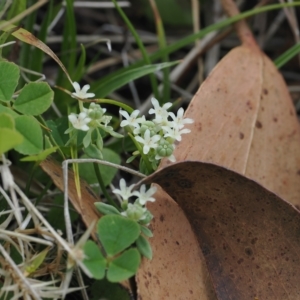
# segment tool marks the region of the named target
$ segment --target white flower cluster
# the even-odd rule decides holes
[[[177,117],[173,112],[166,111],[172,106],[172,103],[166,103],[161,107],[157,99],[153,98],[151,100],[153,107],[149,110],[149,114],[154,114],[155,118],[151,121],[147,121],[144,116],[139,117],[139,110],[135,110],[129,116],[128,112],[121,110],[120,113],[125,119],[120,124],[121,127],[129,126],[135,136],[135,140],[141,144],[143,148],[143,153],[149,157],[149,160],[154,167],[160,159],[166,156],[170,161],[175,162],[176,160],[173,154],[175,148],[174,141],[181,141],[181,135],[188,133],[192,130],[184,128],[185,124],[190,124],[194,122],[192,119],[183,117],[184,113],[184,109],[180,108],[177,113]]]
[[[155,198],[152,197],[155,193],[157,189],[154,186],[147,190],[145,185],[140,186],[140,191],[132,191],[134,185],[127,186],[125,180],[121,178],[120,183],[120,189],[114,189],[112,193],[117,194],[122,198],[121,207],[123,210],[122,215],[136,221],[142,221],[143,224],[149,224],[153,216],[147,209],[144,205],[148,202],[154,202]],[[137,197],[133,203],[129,203],[129,198],[133,197],[133,196]]]
[[[78,114],[72,113],[67,117],[73,126],[64,133],[68,133],[75,129],[88,132],[87,133],[83,141],[84,147],[87,148],[91,144],[92,140],[91,134],[95,129],[98,131],[96,144],[101,151],[103,143],[101,135],[98,130],[100,128],[115,137],[119,138],[123,136],[113,131],[113,127],[109,126],[108,125],[112,118],[113,117],[105,115],[106,109],[101,107],[100,105],[92,102],[89,106],[89,108],[82,107],[82,111]],[[90,87],[89,85],[86,85],[81,89],[78,83],[74,81],[73,86],[76,92],[72,93],[74,95],[82,99],[85,99],[96,96],[94,93],[87,93]]]

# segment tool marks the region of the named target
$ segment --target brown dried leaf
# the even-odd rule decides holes
[[[94,222],[96,224],[100,216],[100,214],[93,203],[101,201],[99,197],[95,194],[88,184],[84,180],[80,179],[81,191],[81,198],[78,197],[75,185],[74,176],[73,171],[69,170],[68,173],[68,191],[69,199],[74,207],[78,213],[82,218],[87,228]],[[48,156],[45,160],[40,163],[41,168],[48,174],[53,181],[56,186],[62,191],[64,191],[63,173],[61,165],[57,163],[54,159]],[[96,238],[95,228],[92,233],[93,237]]]
[[[140,299],[175,299],[186,300],[199,299],[203,300],[216,299],[215,295],[203,256],[195,235],[189,222],[178,205],[173,200],[173,199],[159,187],[155,195],[156,200],[155,203],[150,203],[147,207],[155,217],[152,221],[150,227],[154,234],[150,241],[153,252],[153,260],[144,259],[136,277],[137,282],[138,292]]]
[[[187,110],[185,117],[194,119],[195,123],[189,126],[193,133],[183,136],[182,142],[178,144],[174,152],[177,161],[194,160],[209,162],[231,169],[257,181],[264,186],[295,205],[300,205],[300,187],[299,183],[300,167],[300,135],[298,123],[294,107],[284,81],[273,64],[257,47],[244,27],[245,44],[233,50],[220,62],[201,86]],[[170,288],[170,274],[184,278],[183,272],[178,270],[176,265],[179,255],[171,242],[168,248],[160,246],[161,240],[157,235],[158,228],[154,227],[154,237],[151,241],[152,246],[156,248],[156,254],[151,262],[145,260],[137,277],[139,283],[139,293],[143,299],[152,299],[153,294],[164,296],[164,290],[169,290],[170,295],[167,299],[200,299],[191,297],[182,285],[179,295],[177,289]],[[174,240],[180,240],[177,218],[173,213],[179,209],[173,204],[164,204],[161,195],[157,193],[156,198],[159,204],[155,203],[148,207],[156,212],[155,217],[159,216],[159,210],[168,208],[170,220],[169,224],[160,224],[160,232],[171,235]],[[206,287],[203,283],[207,277],[200,266],[201,262],[193,264],[195,276],[203,276],[196,285],[191,281],[195,294],[204,293],[203,299],[214,300],[209,288],[204,291],[200,286]],[[150,269],[155,273],[164,274],[160,281],[161,285],[156,285],[154,280],[149,280],[144,270]],[[164,266],[160,263],[160,257],[168,256],[173,263],[168,265],[168,271],[164,272]],[[193,240],[193,235],[191,231],[184,237],[189,241]],[[160,167],[168,165],[170,161],[164,160]],[[195,244],[190,247],[194,250],[199,246]],[[145,288],[145,281],[150,288]],[[195,292],[195,286],[200,289]],[[185,264],[189,263],[187,258]]]
[[[255,182],[230,170],[211,164],[192,161],[186,161],[169,166],[157,172],[145,179],[143,183],[157,182],[179,205],[183,209],[191,224],[204,254],[215,288],[218,299],[224,300],[241,299],[273,299],[300,299],[299,281],[300,277],[300,214],[293,206]],[[186,255],[189,255],[189,249],[186,249]],[[172,285],[170,289],[176,288]]]
[[[260,51],[246,46],[241,46],[231,51],[218,65],[202,85],[189,106],[185,116],[194,119],[195,123],[190,126],[192,133],[184,136],[182,141],[175,150],[176,161],[193,160],[199,160],[214,163],[229,168],[257,181],[286,200],[296,205],[300,205],[300,153],[299,149],[300,143],[300,130],[294,107],[284,81],[271,61]],[[164,165],[169,164],[165,160]]]

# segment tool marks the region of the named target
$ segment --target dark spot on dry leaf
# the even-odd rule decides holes
[[[245,259],[241,258],[236,262],[239,264],[241,264],[244,260]]]
[[[191,290],[189,290],[190,294],[193,294],[193,291]]]
[[[256,121],[256,127],[260,129],[262,128],[262,123],[260,121]]]
[[[251,248],[247,247],[246,249],[245,247],[245,251],[246,255],[251,256],[253,255],[253,252]]]
[[[177,245],[181,245],[180,244],[177,240],[176,243]]]
[[[294,114],[292,110],[290,110],[290,115],[293,116]]]
[[[202,129],[202,125],[199,121],[199,123],[196,123],[196,127],[198,131],[201,131]]]
[[[193,184],[191,180],[186,179],[182,179],[177,181],[177,185],[181,187],[182,188],[188,188],[186,189],[192,188]]]
[[[236,208],[235,210],[235,206],[234,208],[231,204],[230,206],[231,210],[235,213],[237,213]]]
[[[253,245],[257,242],[258,238],[254,238],[251,240],[251,244],[253,244]]]
[[[149,272],[147,273],[149,277],[152,277],[152,274]]]
[[[159,218],[162,223],[164,220],[164,215],[160,215],[160,218]]]
[[[273,119],[274,122],[277,122],[278,120],[275,116]]]
[[[268,94],[268,90],[267,89],[263,89],[263,92],[266,96]]]
[[[241,131],[239,134],[240,139],[244,139],[244,135]]]
[[[203,255],[206,256],[210,254],[210,250],[208,246],[209,245],[204,244],[202,248]]]
[[[252,103],[249,99],[246,103],[247,107],[251,110],[253,109]]]

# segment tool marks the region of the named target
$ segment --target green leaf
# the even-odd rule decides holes
[[[28,116],[18,116],[15,120],[15,124],[17,131],[23,135],[24,139],[22,143],[15,147],[15,150],[21,153],[21,154],[30,155],[37,154],[43,150],[43,137],[41,128],[39,124],[35,119],[34,117]]]
[[[0,128],[5,128],[14,129],[15,127],[15,123],[13,117],[10,115],[5,113],[1,113],[0,116]]]
[[[5,113],[10,115],[15,118],[16,117],[20,115],[18,114],[13,110],[10,108],[4,106],[0,104],[0,113]]]
[[[102,214],[106,215],[113,214],[120,215],[120,212],[114,207],[112,205],[106,204],[102,202],[96,202],[94,203],[96,207]]]
[[[102,254],[99,248],[93,241],[89,240],[88,240],[83,247],[86,258],[83,261],[84,264],[90,272],[95,279],[103,279],[105,275],[106,266],[107,262],[105,258]]]
[[[23,1],[12,1],[11,6],[7,14],[7,19],[9,20],[21,13],[26,9],[26,0],[21,0]],[[18,22],[14,22],[14,25],[18,25],[20,22],[19,20]]]
[[[102,153],[96,145],[92,144],[91,144],[86,148],[85,147],[84,151],[86,155],[86,157],[99,159],[103,159],[103,155]]]
[[[97,232],[101,242],[108,256],[114,256],[128,247],[137,239],[140,233],[140,227],[136,222],[119,215],[107,215],[102,217],[99,221],[97,225]]]
[[[144,236],[140,235],[136,241],[136,244],[139,251],[142,255],[149,259],[152,259],[152,250],[151,246],[149,242]]]
[[[161,63],[159,64],[147,65],[123,72],[123,73],[114,77],[109,81],[102,85],[97,86],[97,97],[102,98],[106,96],[110,93],[130,82],[141,77],[155,72],[175,65],[179,63],[179,61],[174,61],[176,62]]]
[[[94,168],[92,163],[84,163],[86,164],[81,164],[79,165],[80,175],[82,177],[90,184],[98,183],[98,181],[95,173]],[[116,168],[99,164],[98,167],[103,180],[105,186],[109,185],[116,174],[118,170]],[[119,155],[113,151],[107,148],[104,148],[102,152],[104,162],[105,161],[106,161],[114,163],[119,165],[121,163],[121,159]],[[88,158],[85,154],[80,158]],[[95,158],[99,159],[99,157],[93,157],[91,158]],[[91,148],[90,146],[86,149]]]
[[[109,265],[107,273],[107,279],[111,282],[119,282],[127,279],[134,275],[137,271],[141,261],[141,258],[139,253],[137,249],[131,249],[127,250],[118,257],[112,261]]]
[[[54,139],[59,146],[64,146],[67,142],[69,138],[70,137],[66,134],[63,133],[69,128],[68,123],[68,118],[66,117],[61,117],[61,118],[54,120],[56,121],[50,120],[46,122],[47,126],[51,129],[52,132],[51,132]]]
[[[15,130],[14,129],[4,128],[0,128],[0,154],[4,153],[18,145],[22,143],[23,139],[22,135]]]
[[[91,131],[89,131],[91,130],[87,131],[85,137],[83,139],[83,144],[86,149],[90,144],[91,142]]]
[[[46,111],[50,106],[53,100],[54,93],[48,84],[44,82],[32,82],[24,86],[19,95],[15,101],[14,106],[15,109],[24,114],[33,115],[39,115]]]
[[[48,156],[53,153],[59,148],[57,147],[53,147],[46,149],[40,153],[36,155],[28,156],[21,159],[19,160],[22,161],[36,161],[40,162],[46,159],[47,157]]]
[[[144,235],[148,237],[152,237],[153,235],[152,231],[147,227],[145,226],[140,225],[141,231]]]
[[[1,61],[0,64],[0,101],[9,101],[11,100],[18,83],[19,78],[20,74],[19,68],[16,64],[5,61]]]

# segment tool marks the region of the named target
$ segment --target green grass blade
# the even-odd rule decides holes
[[[77,38],[75,17],[73,7],[73,0],[66,0],[65,23],[63,34],[63,39],[61,49],[61,53],[62,53],[60,57],[63,64],[72,78],[75,73],[76,63],[76,49],[77,47],[76,36]],[[57,90],[55,94],[55,102],[59,110],[64,114],[66,113],[66,108],[70,103],[70,97],[62,91]],[[73,91],[73,88],[67,77],[65,75],[62,69],[59,69],[58,75],[56,83],[57,85]]]
[[[65,18],[66,23],[64,27],[62,47],[61,50],[62,54],[61,56],[61,60],[70,74],[74,74],[76,66],[76,35],[77,37],[76,29],[76,25],[74,12],[73,5],[73,0],[66,0],[66,20]],[[57,84],[66,88],[71,86],[68,80],[61,69],[58,76]]]
[[[155,0],[149,0],[150,4],[152,8],[155,21],[157,34],[158,38],[159,48],[163,50],[164,49],[165,49],[167,45],[165,33],[163,23],[158,10]],[[169,68],[165,68],[164,70],[163,68],[163,93],[162,98],[160,102],[161,105],[169,101],[170,99],[170,81],[169,77],[170,73],[170,69]],[[162,61],[165,62],[169,62],[169,56],[170,55],[166,54],[162,56]]]
[[[24,11],[26,8],[26,0],[21,0],[23,1],[12,1],[12,3],[10,9],[8,11],[6,18],[9,20],[13,18]],[[18,22],[14,22],[14,25],[19,25],[20,21],[16,21]]]
[[[195,42],[195,40],[203,38],[204,36],[213,31],[223,29],[232,24],[238,21],[251,16],[261,13],[277,9],[280,9],[285,7],[300,6],[300,2],[294,2],[292,3],[276,4],[264,6],[259,8],[253,9],[240,14],[222,21],[216,24],[211,25],[203,29],[184,38],[179,41],[172,44],[163,49],[156,52],[150,56],[151,61],[155,61],[162,58],[165,54],[169,54],[174,52],[182,48]],[[132,69],[139,67],[146,63],[144,59],[143,59],[127,67],[110,74],[104,77],[100,80],[95,82],[92,86],[94,89],[98,90],[97,86],[101,85],[105,85],[105,83],[113,79],[114,76],[117,76]]]
[[[144,60],[146,65],[147,63],[149,66],[152,62],[144,46],[142,41],[136,31],[134,27],[124,12],[119,5],[118,5],[116,0],[112,0],[114,3],[116,8],[126,24],[134,37],[139,48],[142,54]],[[155,98],[160,99],[159,94],[157,81],[154,75],[153,74],[149,74],[152,90],[155,96]]]
[[[277,58],[274,62],[278,69],[280,68],[295,56],[300,53],[300,43],[297,43]]]
[[[45,43],[48,31],[48,27],[51,22],[53,18],[53,0],[51,0],[49,4],[48,3],[47,13],[42,23],[41,28],[38,35],[38,39]],[[30,69],[35,71],[38,72],[42,72],[42,68],[44,55],[44,52],[39,49],[35,47],[32,52],[32,57],[34,57],[34,58],[31,62],[31,64]]]
[[[79,82],[82,77],[84,74],[86,70],[85,64],[86,62],[86,52],[85,48],[83,44],[81,44],[81,53],[77,66],[76,70],[73,76],[73,80],[77,82]]]
[[[112,80],[108,81],[104,84],[102,85],[98,85],[96,90],[93,92],[97,92],[97,96],[98,98],[102,98],[106,96],[110,93],[114,91],[123,86],[131,81],[146,75],[153,74],[155,71],[170,67],[175,65],[179,63],[179,61],[175,61],[175,62],[164,63],[158,64],[147,65],[137,68],[129,70],[117,76],[114,76]]]

